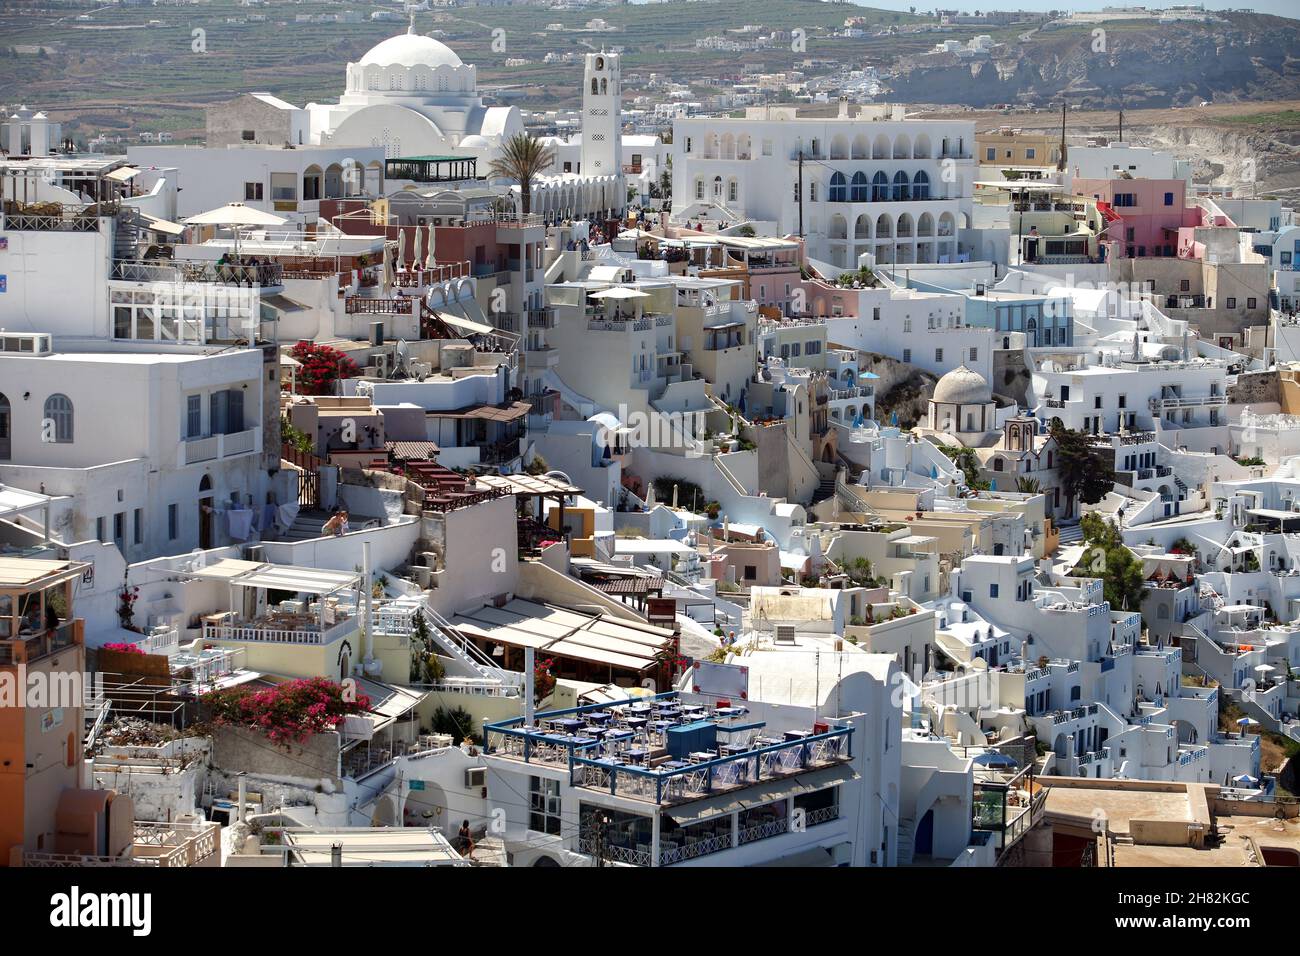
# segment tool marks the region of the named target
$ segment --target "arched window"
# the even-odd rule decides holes
[[[829,187],[829,201],[834,202],[842,202],[846,201],[847,195],[847,185],[846,178],[843,173],[837,171],[831,176]]]
[[[603,78],[600,81],[600,90],[601,94],[607,94],[607,79]]]
[[[598,85],[598,78],[593,77],[591,81],[591,91],[592,95],[598,95],[599,90]]]
[[[877,171],[874,175],[872,181],[872,186],[871,201],[876,202],[889,201],[889,192],[888,179],[886,175],[883,171]]]
[[[853,175],[850,188],[850,201],[855,202],[864,202],[868,201],[869,195],[869,189],[867,177],[864,172],[860,171]]]
[[[927,174],[923,171],[918,171],[915,176],[912,183],[912,197],[917,200],[929,200],[929,179]]]
[[[53,423],[54,441],[60,443],[69,443],[73,441],[73,405],[66,395],[58,393],[49,396],[44,404],[44,419]]]
[[[895,201],[907,201],[910,197],[909,178],[907,173],[900,170],[894,175],[893,182],[892,199]]]
[[[704,200],[704,183],[702,179],[697,179],[695,185],[695,196],[696,200]]]

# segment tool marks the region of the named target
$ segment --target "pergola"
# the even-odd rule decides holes
[[[565,498],[584,493],[583,489],[563,480],[547,476],[535,476],[523,474],[475,476],[477,484],[496,491],[514,495],[518,504],[520,499],[535,498],[532,514],[528,516],[530,527],[520,527],[521,548],[524,544],[525,535],[534,537],[544,534],[562,534],[564,526]],[[555,500],[559,510],[558,533],[544,526],[544,503],[547,498]]]
[[[227,558],[186,573],[189,577],[202,580],[223,581],[229,586],[231,610],[236,609],[235,588],[248,588],[320,595],[319,625],[322,632],[326,630],[325,598],[341,590],[359,588],[362,574],[355,572],[344,572],[297,566],[273,564]]]
[[[28,659],[45,652],[45,646],[36,643],[52,634],[46,624],[47,607],[57,592],[61,588],[65,623],[72,617],[73,598],[76,584],[90,565],[84,562],[14,557],[0,557],[0,663],[6,664]]]
[[[477,160],[471,157],[440,155],[424,155],[420,156],[391,158],[385,161],[385,178],[391,180],[407,180],[424,183],[460,181],[477,178],[476,166]]]
[[[40,512],[43,542],[48,545],[51,540],[49,507],[51,503],[64,499],[8,486],[0,485],[0,520],[16,522],[18,518]]]

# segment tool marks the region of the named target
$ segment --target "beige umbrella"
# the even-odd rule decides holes
[[[398,272],[405,271],[406,266],[405,253],[405,243],[402,229],[398,227],[398,242],[396,266]]]
[[[425,268],[432,270],[435,266],[435,237],[433,224],[431,222],[427,226],[428,239],[427,244],[427,254],[425,262]]]
[[[263,227],[285,225],[288,220],[270,213],[267,213],[239,202],[235,202],[196,215],[185,220],[186,225],[211,225],[230,228],[234,236],[234,255],[238,257],[239,237],[239,230],[244,227],[259,226]]]
[[[412,272],[417,271],[422,266],[422,242],[423,232],[418,224],[414,228],[414,241],[412,261]]]

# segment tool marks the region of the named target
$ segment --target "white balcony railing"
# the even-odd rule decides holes
[[[260,447],[260,425],[239,432],[213,435],[201,438],[183,440],[182,445],[183,460],[185,465],[190,465],[233,457],[256,452]]]
[[[350,618],[323,630],[307,628],[293,629],[267,627],[254,624],[238,624],[228,625],[204,623],[204,640],[307,645],[325,645],[358,630],[358,619]]]

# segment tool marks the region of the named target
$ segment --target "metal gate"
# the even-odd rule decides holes
[[[286,443],[282,445],[281,458],[298,467],[298,502],[301,509],[314,509],[320,506],[320,468],[327,463],[315,454],[303,452]]]

